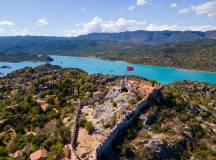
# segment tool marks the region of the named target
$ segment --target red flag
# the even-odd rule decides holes
[[[134,67],[130,66],[128,66],[127,69],[127,71],[133,71],[134,69]]]

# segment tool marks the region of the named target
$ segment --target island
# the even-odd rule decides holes
[[[216,85],[211,85],[206,83],[187,81],[174,82],[170,84],[162,85],[153,80],[149,80],[133,76],[115,76],[99,74],[95,74],[91,75],[79,69],[67,68],[46,64],[35,68],[27,67],[8,74],[4,77],[0,78],[0,151],[2,159],[32,159],[36,158],[59,159],[155,159],[202,159],[214,159],[216,152],[215,147],[216,131],[215,127],[216,121]]]
[[[5,69],[11,69],[11,67],[6,65],[2,65],[4,66],[0,66],[0,68]]]
[[[0,61],[5,62],[21,62],[25,61],[40,62],[50,62],[54,60],[49,56],[47,55],[28,54],[29,53],[17,53],[15,54],[0,54]],[[11,68],[8,66],[3,66],[0,68]]]

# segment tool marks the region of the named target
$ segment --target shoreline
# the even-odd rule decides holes
[[[155,67],[160,67],[171,68],[180,70],[189,71],[199,72],[212,73],[216,73],[216,71],[201,70],[197,69],[191,69],[187,68],[189,69],[185,68],[175,67],[171,66],[157,65],[153,65],[141,63],[132,63],[128,61],[120,60],[114,60],[107,58],[107,59],[95,57],[97,59],[103,60],[116,61],[126,62],[133,65],[133,64],[140,65],[148,66]]]
[[[62,56],[69,57],[84,58],[88,58],[100,60],[104,60],[116,62],[124,62],[128,63],[132,65],[141,65],[154,67],[158,67],[171,68],[179,70],[188,71],[198,72],[211,73],[216,73],[216,71],[201,70],[195,69],[191,69],[176,67],[170,66],[156,65],[152,65],[141,63],[132,63],[128,61],[120,60],[122,59],[117,60],[113,60],[108,58],[103,58],[95,56],[73,56],[63,55]],[[62,55],[49,55],[50,56],[60,56]]]

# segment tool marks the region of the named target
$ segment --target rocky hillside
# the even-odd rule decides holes
[[[172,84],[166,85],[160,90],[161,94],[160,98],[155,99],[153,95],[151,98],[151,102],[148,109],[143,113],[138,121],[129,129],[122,145],[118,146],[116,150],[119,154],[120,159],[189,159],[204,160],[202,159],[213,160],[216,156],[216,86],[202,83],[184,81],[182,82],[176,82]]]
[[[25,61],[40,62],[50,62],[54,60],[49,56],[45,55],[35,55],[24,53],[9,54],[5,54],[4,53],[0,54],[0,61],[7,62],[21,62]]]
[[[185,32],[179,31],[145,31],[139,30],[141,31],[124,32],[118,33],[92,33],[87,35],[79,36],[78,39],[93,40],[105,40],[112,41],[136,43],[151,44],[157,44],[176,43],[190,41],[208,39],[216,39],[216,31],[209,31],[205,32],[195,31],[183,31]]]
[[[103,91],[105,88],[105,83],[108,77],[101,75],[90,76],[87,73],[77,69],[62,69],[58,66],[45,65],[34,68],[25,68],[9,74],[6,77],[0,78],[0,160],[23,159],[29,159],[29,157],[39,153],[41,148],[46,154],[47,159],[53,160],[55,159],[70,158],[71,128],[73,125],[73,118],[75,114],[75,110],[79,104],[78,101],[93,96],[93,93],[97,91]]]
[[[75,140],[73,144],[77,155],[82,159],[90,157],[95,157],[95,148],[100,146],[115,129],[117,125],[122,124],[126,120],[130,119],[128,113],[132,116],[135,114],[136,107],[139,102],[148,98],[148,106],[146,102],[145,109],[137,121],[136,118],[127,131],[121,131],[120,138],[113,145],[113,153],[100,158],[109,159],[114,159],[117,154],[117,159],[194,159],[199,160],[206,159],[210,160],[216,158],[216,85],[211,85],[203,83],[186,81],[178,82],[166,85],[159,89],[159,85],[154,80],[150,81],[136,77],[121,77],[102,75],[89,75],[85,72],[77,69],[65,69],[47,64],[33,68],[25,68],[9,74],[4,77],[0,78],[0,159],[6,160],[15,159],[27,159],[42,151],[48,159],[70,159],[72,152],[71,138],[73,134],[72,129],[77,125],[77,130]]]
[[[127,61],[133,63],[137,63],[150,65],[163,66],[168,66],[186,69],[198,70],[207,71],[211,71],[215,72],[216,70],[216,41],[214,40],[201,40],[199,41],[187,42],[175,44],[171,44],[155,46],[150,46],[146,47],[138,46],[130,48],[124,49],[117,53],[115,52],[111,53],[107,53],[98,55],[99,57],[107,59],[116,60],[120,60]]]

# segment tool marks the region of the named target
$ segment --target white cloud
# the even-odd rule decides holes
[[[216,16],[216,1],[210,1],[199,5],[193,6],[191,8],[192,12],[193,11],[198,15],[206,15],[210,17],[215,16]]]
[[[14,29],[10,31],[12,32],[11,33],[14,35],[24,36],[30,34],[30,31],[28,29],[18,30]]]
[[[170,6],[170,8],[176,8],[177,7],[177,3],[172,3]]]
[[[190,12],[190,9],[186,8],[183,8],[179,10],[178,13],[181,14],[185,14]]]
[[[128,10],[132,11],[133,10],[138,6],[142,6],[146,4],[147,2],[147,0],[136,0],[136,3],[128,7]]]
[[[178,29],[178,25],[176,24],[170,25],[164,24],[166,25],[160,25],[152,23],[150,24],[148,24],[145,28],[145,30],[156,31],[171,30],[177,30]]]
[[[206,16],[211,17],[216,16],[216,1],[214,0],[215,1],[211,1],[201,4],[197,5],[193,5],[189,7],[191,8],[183,8],[178,11],[179,14],[184,14],[188,13],[192,11],[193,13],[194,11],[196,15],[208,15]]]
[[[212,25],[206,24],[208,25],[192,25],[185,27],[184,26],[184,30],[188,30],[199,31],[203,31],[216,30],[216,25]]]
[[[150,23],[148,24],[144,21],[140,21],[132,19],[128,19],[120,18],[115,21],[114,20],[108,21],[106,21],[101,18],[96,16],[91,21],[84,23],[80,24],[76,24],[72,29],[65,31],[64,30],[64,35],[69,36],[75,36],[82,35],[94,32],[99,32],[97,33],[104,32],[110,32],[108,33],[119,32],[129,31],[142,30],[159,31],[168,30],[177,31],[177,30],[181,31],[190,30],[199,31],[216,30],[216,25],[212,25],[208,24],[204,25],[187,25],[186,23],[172,24],[162,24]]]
[[[0,20],[0,25],[3,26],[11,26],[15,25],[12,21],[6,20],[2,20],[1,22]]]
[[[147,0],[137,0],[136,3],[137,6],[141,6],[146,4],[147,2]]]
[[[2,28],[0,28],[0,34],[4,33],[6,31]]]
[[[36,23],[36,24],[40,26],[44,26],[49,24],[48,19],[44,17],[43,17],[39,19],[38,19]]]
[[[128,10],[134,10],[135,9],[135,5],[132,5],[128,7]]]
[[[128,31],[132,31],[142,29],[144,29],[146,22],[144,21],[136,21],[138,20],[120,18],[115,21],[105,21],[101,19],[102,18],[96,16],[89,22],[80,24],[76,24],[74,28],[73,26],[73,29],[63,32],[68,36],[76,36],[93,32],[115,32]]]
[[[164,24],[166,25],[160,25],[156,24],[152,23],[154,24],[150,24],[144,29],[152,31],[161,31],[165,30],[178,31],[189,31],[187,30],[196,31],[203,31],[216,30],[216,25],[208,25],[210,24],[204,25],[189,25],[179,24],[181,25],[177,24],[170,25]]]
[[[3,36],[23,36],[31,34],[29,33],[31,32],[27,29],[20,30],[14,29],[6,29],[0,28],[0,35]]]

